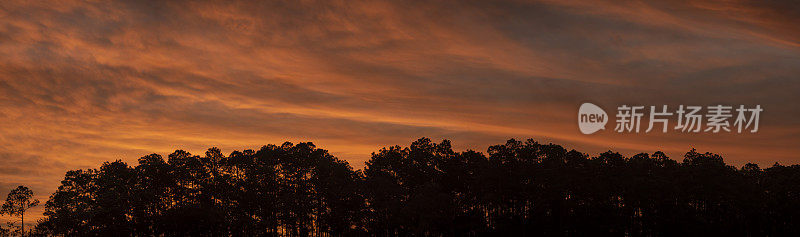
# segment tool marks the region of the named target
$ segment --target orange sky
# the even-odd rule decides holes
[[[370,153],[388,145],[405,145],[422,136],[453,140],[455,148],[484,151],[488,145],[504,143],[507,138],[534,138],[544,143],[553,142],[594,155],[610,149],[628,154],[661,150],[677,160],[691,148],[723,154],[727,163],[739,166],[749,161],[762,165],[800,163],[800,112],[796,104],[800,99],[800,6],[790,1],[513,1],[499,2],[473,1],[294,1],[258,3],[230,1],[8,1],[0,3],[0,196],[3,200],[9,189],[21,184],[31,187],[43,203],[69,169],[97,168],[103,161],[121,159],[133,165],[138,157],[151,153],[167,154],[178,148],[199,154],[214,145],[226,152],[271,143],[311,141],[360,169]],[[690,134],[680,133],[618,134],[608,130],[586,136],[577,131],[576,110],[583,101],[598,104],[613,114],[617,105],[762,105],[763,109],[758,134]]]

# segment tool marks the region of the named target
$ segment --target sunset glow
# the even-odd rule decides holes
[[[489,145],[505,143],[509,138],[533,138],[542,143],[557,143],[593,156],[610,149],[626,155],[660,150],[678,161],[691,148],[721,154],[727,163],[740,167],[749,161],[763,166],[800,163],[800,82],[800,7],[788,1],[499,1],[288,1],[284,2],[142,1],[8,1],[0,4],[0,198],[19,185],[29,185],[39,200],[46,201],[68,170],[98,167],[103,161],[121,160],[132,164],[140,157],[152,153],[166,155],[179,148],[200,155],[209,147],[219,147],[224,153],[271,144],[310,141],[358,169],[380,148],[410,142],[421,137],[452,140],[455,150],[485,151]],[[581,134],[575,122],[579,105],[589,101],[611,111],[621,104],[658,105],[762,105],[759,133],[616,133],[611,130],[590,135]],[[41,216],[42,205],[34,209],[31,220]]]

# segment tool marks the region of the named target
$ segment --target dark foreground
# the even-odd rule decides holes
[[[395,147],[385,148],[374,154],[363,170],[354,171],[351,166],[310,143],[267,145],[258,150],[235,151],[226,157],[216,148],[209,149],[203,157],[178,150],[165,159],[155,154],[142,157],[133,168],[120,161],[104,163],[99,169],[69,171],[46,205],[46,216],[33,231],[40,235],[95,236],[367,236],[482,236],[486,235],[611,236],[796,236],[800,235],[800,166],[773,166],[763,170],[751,163],[739,169],[725,164],[719,155],[689,151],[679,163],[660,152],[624,157],[617,153],[607,152],[594,157],[558,146],[511,140],[503,145],[490,146],[485,154],[473,151],[453,152],[449,140],[436,144],[423,137],[407,148]]]

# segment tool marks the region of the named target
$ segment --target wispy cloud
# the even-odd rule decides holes
[[[418,136],[453,139],[458,148],[482,150],[509,137],[533,137],[593,153],[613,149],[629,152],[664,150],[675,157],[692,147],[720,153],[736,165],[750,160],[764,165],[799,162],[800,127],[797,108],[800,68],[799,4],[788,1],[621,1],[597,2],[575,1],[517,1],[495,2],[469,1],[269,1],[265,2],[163,1],[5,1],[0,8],[0,190],[1,195],[16,184],[32,185],[40,199],[46,199],[68,169],[95,167],[105,160],[122,159],[131,163],[144,154],[184,149],[197,152],[214,145],[227,151],[286,141],[313,141],[359,167],[371,152],[383,146],[407,143]],[[620,104],[761,104],[765,109],[759,134],[729,135],[689,135],[680,133],[635,135],[606,133],[589,136],[580,135],[574,121],[577,105],[588,100],[610,109]]]

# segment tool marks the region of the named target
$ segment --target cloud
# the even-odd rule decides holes
[[[227,150],[253,148],[268,143],[311,141],[358,166],[380,147],[407,143],[420,136],[453,139],[457,149],[485,150],[488,145],[502,143],[508,138],[534,138],[591,153],[613,149],[631,153],[665,150],[675,159],[692,147],[723,154],[729,162],[739,165],[751,160],[762,165],[798,163],[800,131],[796,75],[800,72],[800,33],[796,25],[798,4],[790,1],[603,1],[597,2],[575,1],[270,1],[262,2],[168,1],[68,1],[51,2],[9,1],[0,8],[0,142],[0,188],[30,182],[43,200],[68,170],[95,167],[107,160],[122,159],[131,163],[141,155],[184,149],[197,153],[213,145]],[[632,134],[599,133],[588,137],[579,133],[574,115],[582,102],[591,102],[610,110],[621,104],[662,105],[761,104],[765,109],[759,134]]]

